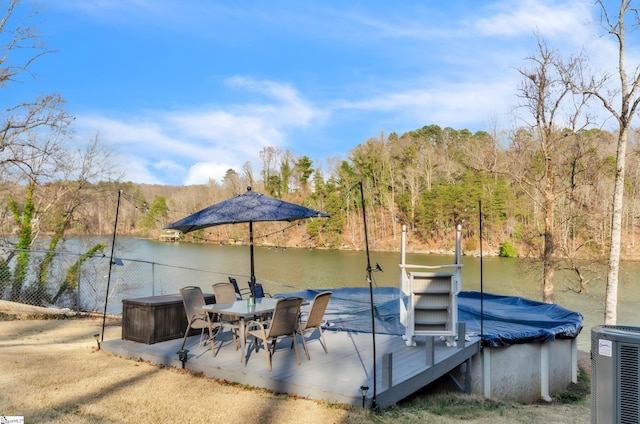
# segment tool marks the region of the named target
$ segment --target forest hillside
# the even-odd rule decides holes
[[[93,186],[94,201],[83,205],[82,214],[69,225],[68,232],[80,234],[111,234],[117,211],[119,234],[160,239],[165,226],[203,208],[241,193],[251,186],[254,191],[329,213],[332,218],[307,220],[294,223],[262,223],[256,227],[256,244],[341,249],[364,249],[363,212],[366,216],[370,248],[376,250],[395,250],[399,248],[401,227],[407,227],[410,250],[441,253],[452,251],[456,225],[463,227],[463,249],[466,254],[477,254],[480,247],[480,229],[482,225],[483,254],[536,258],[541,256],[545,231],[552,231],[556,258],[601,260],[607,255],[611,210],[612,175],[614,171],[615,135],[608,132],[593,130],[564,135],[564,144],[560,145],[563,160],[555,166],[554,220],[551,230],[544,228],[544,187],[540,186],[542,172],[533,135],[524,131],[500,138],[484,132],[475,133],[432,125],[400,135],[393,133],[368,140],[352,149],[347,159],[335,161],[333,169],[323,170],[308,158],[274,148],[264,148],[265,168],[260,171],[261,179],[255,178],[251,170],[229,170],[222,181],[211,181],[207,185],[165,186],[124,183],[102,183]],[[640,207],[640,155],[630,155],[627,166],[628,189],[625,199],[623,259],[637,259],[639,254],[636,241],[637,218],[633,211]],[[226,225],[183,235],[184,241],[218,243],[247,243],[246,229],[239,225]]]

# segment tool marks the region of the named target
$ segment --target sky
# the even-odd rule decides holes
[[[517,70],[527,66],[525,58],[536,53],[536,32],[563,55],[587,50],[593,63],[610,67],[616,57],[612,37],[603,37],[599,11],[591,0],[452,0],[448,1],[316,0],[227,1],[207,0],[40,0],[36,26],[48,49],[56,51],[38,59],[30,69],[34,79],[23,77],[20,83],[3,92],[4,99],[18,101],[33,94],[60,93],[75,121],[76,136],[79,141],[97,139],[114,150],[126,182],[172,185],[205,184],[211,180],[220,182],[229,168],[241,173],[243,165],[249,161],[256,176],[262,168],[259,152],[267,146],[291,151],[295,157],[308,156],[315,167],[327,172],[336,159],[347,159],[350,150],[369,139],[395,132],[399,134],[428,125],[480,131],[512,127],[520,76]]]

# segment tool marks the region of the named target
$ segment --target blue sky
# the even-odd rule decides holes
[[[40,1],[43,12],[38,18],[39,33],[55,53],[41,58],[32,69],[36,76],[5,93],[18,99],[34,93],[60,93],[67,102],[68,111],[76,117],[77,136],[81,141],[97,137],[116,151],[127,182],[177,185],[206,183],[211,178],[219,181],[229,167],[238,171],[249,160],[257,176],[261,168],[259,153],[266,145],[290,150],[295,156],[307,155],[326,172],[333,158],[345,159],[352,148],[383,131],[400,133],[433,124],[474,131],[512,127],[519,76],[516,68],[525,66],[524,58],[536,52],[534,30],[544,36],[549,45],[565,53],[588,49],[596,65],[616,57],[610,38],[600,37],[599,13],[590,0],[420,1],[353,1],[81,0]]]

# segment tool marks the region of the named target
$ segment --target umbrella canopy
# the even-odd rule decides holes
[[[292,221],[315,217],[330,217],[328,214],[298,205],[273,198],[251,191],[251,187],[248,187],[246,192],[224,201],[215,204],[186,217],[165,227],[165,229],[176,229],[185,233],[218,225],[240,223],[249,223],[251,274],[251,282],[255,284],[253,244],[253,222],[276,221]]]

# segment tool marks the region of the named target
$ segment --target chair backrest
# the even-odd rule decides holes
[[[255,298],[261,298],[265,297],[264,289],[263,288],[262,284],[258,283],[255,283],[253,293]]]
[[[241,297],[241,293],[236,279],[232,277],[228,277],[229,281],[233,286],[235,293],[240,297]]]
[[[227,282],[222,282],[220,283],[216,283],[212,285],[213,291],[215,298],[215,303],[226,303],[235,302],[237,299],[236,293],[234,289],[232,284]]]
[[[279,299],[274,310],[268,331],[268,338],[283,336],[292,335],[296,330],[300,313],[300,308],[304,298],[296,297],[285,298]]]
[[[332,293],[331,291],[326,291],[319,293],[315,296],[310,309],[307,319],[305,323],[305,328],[312,328],[320,326],[323,320],[324,315]]]
[[[249,280],[248,284],[251,295],[255,298],[261,298],[265,297],[265,294],[264,289],[261,283],[253,283]]]
[[[183,301],[184,306],[188,321],[191,321],[192,317],[198,314],[202,314],[202,307],[206,304],[205,299],[200,287],[194,286],[187,286],[180,289],[180,291]]]

